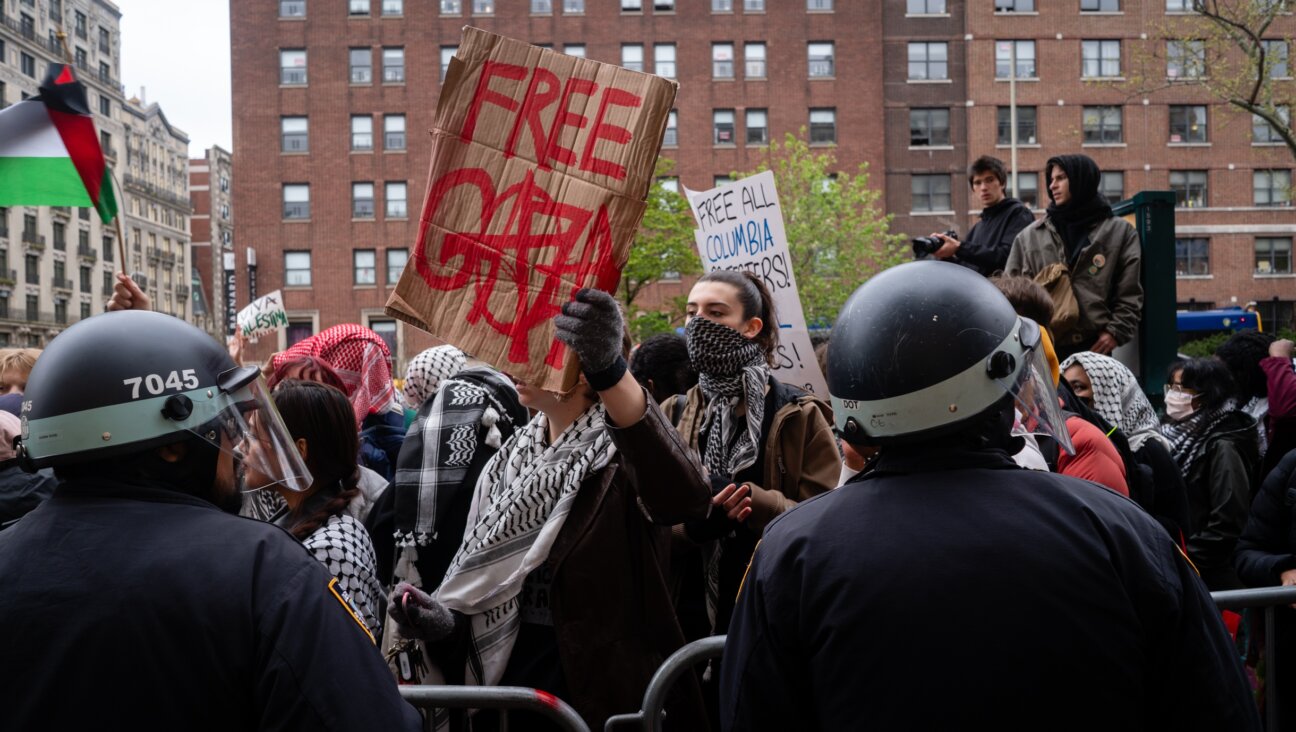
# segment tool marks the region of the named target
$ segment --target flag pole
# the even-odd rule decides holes
[[[118,248],[120,259],[122,273],[127,273],[127,267],[126,250],[124,245],[125,239],[120,212],[124,203],[124,196],[119,199],[118,211],[114,213],[114,221],[116,229],[118,242]],[[116,188],[118,193],[123,193],[122,189],[117,180],[115,173],[111,167],[107,167],[112,183]]]

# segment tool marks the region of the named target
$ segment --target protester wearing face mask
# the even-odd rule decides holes
[[[1211,592],[1243,588],[1232,566],[1232,558],[1237,541],[1247,520],[1259,458],[1255,420],[1239,409],[1228,368],[1220,361],[1210,358],[1196,358],[1172,366],[1165,392],[1167,422],[1161,426],[1161,433],[1171,442],[1172,454],[1185,479],[1189,509],[1190,532],[1187,543],[1189,554]]]

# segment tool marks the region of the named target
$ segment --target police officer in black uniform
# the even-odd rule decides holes
[[[726,645],[721,688],[722,725],[725,730],[963,729],[1032,730],[1260,730],[1258,715],[1238,657],[1204,586],[1164,529],[1132,502],[1099,485],[1059,475],[1019,469],[1009,457],[1021,446],[1011,433],[1017,415],[1029,430],[1050,433],[1069,446],[1040,352],[1038,327],[1015,311],[991,283],[968,269],[944,262],[915,262],[878,274],[850,296],[834,328],[827,373],[837,430],[851,444],[882,447],[876,469],[787,513],[768,526],[744,581]]]
[[[60,482],[52,498],[0,536],[0,624],[6,636],[0,656],[0,728],[15,730],[152,729],[179,730],[337,730],[418,729],[421,717],[398,696],[393,678],[359,618],[322,565],[281,528],[236,516],[242,491],[263,486],[240,486],[244,461],[290,488],[304,489],[311,481],[254,368],[237,368],[224,349],[203,332],[170,316],[129,310],[97,316],[74,325],[49,344],[31,373],[22,409],[23,433],[18,450],[31,468],[53,466]]]

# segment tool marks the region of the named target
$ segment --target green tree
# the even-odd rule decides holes
[[[663,184],[663,179],[671,174],[674,164],[670,159],[658,158],[654,182],[649,192],[646,209],[624,268],[618,293],[630,318],[632,334],[638,341],[656,333],[670,330],[682,316],[682,309],[674,306],[671,313],[639,313],[634,306],[636,300],[649,285],[663,279],[666,274],[682,276],[700,273],[701,266],[694,240],[694,224],[687,201],[681,193],[669,190]]]
[[[799,136],[788,133],[781,144],[777,140],[764,149],[764,158],[755,171],[735,175],[740,178],[770,169],[774,174],[795,276],[807,322],[812,327],[831,324],[848,296],[873,274],[910,259],[903,245],[904,237],[889,231],[891,216],[882,212],[880,192],[870,187],[867,163],[861,164],[856,173],[834,172],[838,163],[831,149],[811,148],[805,138],[806,130],[802,128]]]

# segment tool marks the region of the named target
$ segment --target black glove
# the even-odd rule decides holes
[[[587,381],[598,392],[612,387],[621,379],[627,368],[622,352],[624,321],[619,305],[611,295],[598,290],[583,288],[576,293],[575,300],[562,305],[562,314],[555,318],[556,337],[574,351],[580,359]]]
[[[388,613],[395,622],[401,635],[407,638],[436,642],[450,635],[455,625],[455,620],[452,612],[442,604],[407,582],[399,582],[392,591],[388,604]]]
[[[684,524],[685,533],[692,541],[700,543],[712,540],[724,538],[730,535],[740,524],[730,519],[722,506],[716,505],[710,505],[708,514],[705,518],[687,520]],[[710,477],[711,496],[715,496],[734,482],[728,475]]]

